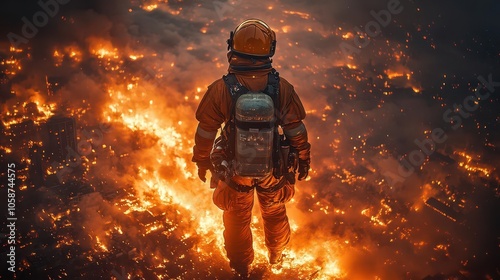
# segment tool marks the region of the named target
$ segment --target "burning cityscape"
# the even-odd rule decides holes
[[[425,4],[414,1],[350,1],[343,3],[320,1],[169,1],[165,0],[97,1],[43,1],[26,4],[7,0],[1,17],[0,58],[0,148],[2,187],[2,240],[1,261],[5,264],[0,279],[230,279],[232,275],[224,250],[222,213],[212,202],[212,190],[196,177],[196,166],[191,161],[196,123],[194,112],[208,85],[227,72],[226,42],[229,32],[245,18],[262,18],[276,31],[278,44],[273,66],[294,85],[306,109],[312,160],[308,179],[297,183],[295,197],[286,205],[293,233],[281,266],[269,266],[259,210],[255,206],[252,226],[256,256],[250,278],[256,279],[500,279],[500,117],[498,113],[500,69],[500,28],[496,20],[500,5],[492,0],[459,5],[452,1]],[[14,249],[15,253],[15,273],[7,269]],[[43,3],[52,2],[50,10],[43,9]],[[10,233],[15,219],[15,236]]]

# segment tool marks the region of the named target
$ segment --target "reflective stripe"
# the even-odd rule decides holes
[[[306,132],[306,129],[304,124],[302,122],[300,125],[295,128],[287,130],[284,130],[284,134],[288,137],[293,137],[301,134]]]
[[[198,125],[196,133],[201,137],[207,139],[215,139],[216,135],[217,135],[217,131],[213,132],[210,132],[203,129]]]

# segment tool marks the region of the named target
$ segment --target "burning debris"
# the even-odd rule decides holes
[[[458,214],[454,211],[447,205],[432,197],[425,201],[425,204],[444,216],[455,222],[456,222],[458,218]]]
[[[297,185],[297,192],[288,209],[293,233],[282,267],[268,268],[261,221],[256,214],[252,223],[256,256],[252,277],[267,279],[491,279],[498,277],[498,220],[500,192],[498,165],[498,94],[481,103],[481,109],[463,119],[462,128],[454,129],[443,121],[443,113],[451,107],[459,117],[460,107],[452,107],[463,94],[475,92],[474,75],[452,74],[454,67],[433,69],[417,62],[421,44],[439,50],[439,38],[430,35],[438,22],[418,16],[428,7],[405,2],[407,18],[419,18],[415,28],[396,15],[390,26],[358,55],[345,56],[337,46],[360,36],[349,27],[360,24],[341,20],[333,22],[322,6],[280,2],[266,3],[264,11],[241,1],[224,3],[225,10],[214,10],[213,4],[176,1],[139,1],[84,4],[77,0],[61,8],[60,14],[28,44],[1,49],[0,97],[2,101],[0,155],[3,163],[16,162],[18,183],[18,245],[17,278],[47,277],[137,279],[224,279],[231,276],[223,250],[221,214],[211,201],[211,189],[195,180],[195,166],[190,162],[195,108],[209,82],[225,73],[224,42],[235,17],[231,11],[270,18],[269,25],[276,26],[279,52],[273,64],[282,75],[296,81],[297,91],[308,110],[307,122],[313,147],[311,179]],[[410,168],[403,163],[415,148],[414,139],[432,139],[432,129],[443,126],[449,140],[436,146],[434,153]],[[332,11],[353,11],[339,3],[324,4]],[[6,255],[7,245],[2,248],[2,261]]]

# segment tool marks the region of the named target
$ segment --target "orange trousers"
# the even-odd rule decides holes
[[[230,266],[235,269],[247,267],[253,262],[254,256],[252,233],[250,226],[254,201],[255,191],[257,193],[264,226],[265,240],[265,244],[270,252],[280,253],[288,243],[290,238],[290,227],[286,213],[285,203],[289,201],[294,195],[294,185],[286,184],[281,188],[273,192],[252,190],[248,192],[239,192],[231,188],[225,182],[219,181],[213,196],[213,201],[220,209],[224,210],[223,215],[225,248],[230,262]]]

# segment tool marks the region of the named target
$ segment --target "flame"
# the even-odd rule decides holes
[[[106,245],[101,242],[99,237],[97,236],[95,237],[96,241],[96,244],[102,251],[107,252],[109,251]]]
[[[406,77],[407,80],[409,80],[411,76],[410,74],[403,72],[399,72],[392,70],[388,69],[387,71],[386,69],[386,73],[389,79],[393,79],[401,77]]]
[[[111,42],[98,38],[92,37],[88,39],[89,43],[89,47],[90,53],[94,55],[99,59],[107,59],[105,60],[117,59],[119,58],[118,51],[118,50]]]
[[[348,32],[344,34],[342,34],[342,38],[345,39],[350,39],[354,37],[354,34],[352,32]]]
[[[144,5],[143,9],[149,12],[150,12],[158,8],[158,5],[156,4],[153,4],[145,6]]]
[[[116,49],[109,50],[109,49],[104,48],[100,48],[94,51],[99,58],[108,57],[118,58],[117,57]]]
[[[52,103],[48,104],[40,102],[39,100],[34,100],[36,101],[32,101],[36,104],[38,110],[42,115],[42,116],[37,118],[36,121],[39,122],[47,120],[49,118],[54,115],[54,112],[56,108],[56,104],[54,103]]]
[[[144,55],[142,54],[132,54],[128,56],[130,57],[129,58],[135,61],[136,60],[143,58],[144,58]]]
[[[294,15],[298,16],[303,19],[307,19],[306,20],[310,18],[310,14],[302,12],[294,11],[285,10],[284,12],[285,14]]]
[[[421,188],[423,189],[421,197],[422,200],[425,201],[435,194],[435,192],[431,185],[432,184],[426,184]],[[436,182],[437,185],[441,184],[438,182]]]
[[[65,58],[69,58],[73,63],[76,63],[81,62],[82,58],[82,53],[80,49],[76,46],[75,45],[71,45],[65,47],[61,49],[55,49],[53,53],[54,65],[57,67],[61,66]]]
[[[481,165],[477,164],[475,158],[478,156],[473,156],[468,154],[464,151],[455,151],[454,154],[459,156],[464,159],[466,160],[464,161],[459,161],[459,166],[464,169],[472,173],[481,174],[485,176],[486,177],[490,177],[492,170],[485,165]]]
[[[47,120],[52,116],[53,116],[56,109],[56,103],[48,103],[44,101],[38,92],[35,92],[35,95],[31,97],[28,101],[21,103],[23,104],[17,104],[11,108],[11,112],[7,111],[5,115],[2,119],[3,124],[7,128],[11,128],[12,124],[13,125],[19,124],[26,120],[32,120],[35,124],[39,124]],[[36,110],[31,107],[34,103]],[[22,109],[18,108],[19,105]]]

